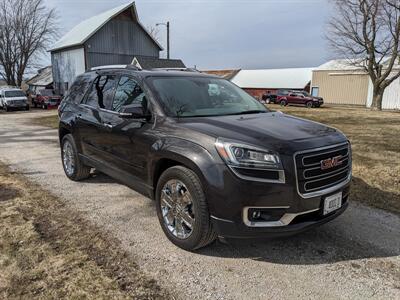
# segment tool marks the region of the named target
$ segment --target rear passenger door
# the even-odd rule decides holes
[[[107,128],[107,114],[111,107],[117,79],[116,75],[102,74],[95,78],[84,98],[80,106],[81,106],[80,112],[77,120],[82,149],[83,154],[98,161],[104,161],[107,159],[106,155],[106,148],[105,131]]]
[[[147,181],[146,174],[147,159],[151,144],[151,133],[152,121],[143,119],[126,118],[120,114],[127,105],[138,104],[142,105],[144,111],[148,111],[150,116],[151,109],[146,94],[139,81],[133,77],[122,75],[119,79],[116,89],[113,103],[111,107],[112,113],[107,114],[107,120],[103,120],[108,123],[106,149],[113,164],[121,171],[121,175],[126,174],[132,175],[141,181]]]

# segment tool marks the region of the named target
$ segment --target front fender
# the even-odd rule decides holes
[[[224,183],[222,168],[225,168],[225,165],[218,155],[215,156],[216,152],[212,154],[206,149],[198,144],[184,139],[176,138],[168,138],[163,141],[159,140],[152,145],[150,157],[149,170],[150,178],[153,178],[156,171],[157,165],[161,160],[166,159],[175,161],[184,166],[194,171],[199,178],[203,187],[206,197],[214,190],[220,190]],[[213,203],[207,203],[211,213],[213,210]],[[150,184],[155,187],[157,183],[152,181]]]

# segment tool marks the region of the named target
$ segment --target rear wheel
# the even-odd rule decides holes
[[[162,229],[170,241],[179,247],[188,250],[194,250],[205,246],[213,242],[217,237],[210,220],[210,216],[204,193],[198,176],[191,170],[182,166],[176,166],[166,170],[161,176],[158,182],[156,192],[156,199],[157,213]]]
[[[313,107],[313,103],[311,101],[307,101],[309,102],[306,102],[306,107],[308,108],[312,108]]]
[[[287,104],[286,100],[281,100],[280,102],[280,106],[286,106]]]
[[[62,147],[61,155],[63,167],[65,173],[68,178],[75,181],[79,181],[85,179],[89,177],[91,168],[83,164],[79,157],[76,145],[73,138],[71,134],[68,134],[63,137],[61,145]]]

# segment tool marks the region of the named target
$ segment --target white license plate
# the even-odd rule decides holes
[[[342,204],[342,192],[339,192],[339,193],[326,197],[324,201],[323,215],[329,214],[331,212],[336,210],[340,208]]]

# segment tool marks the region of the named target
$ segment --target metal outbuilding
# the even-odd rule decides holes
[[[343,59],[339,59],[329,61],[313,70],[311,86],[311,93],[315,96],[319,96],[324,98],[324,102],[330,104],[334,104],[357,105],[370,107],[372,103],[373,90],[372,83],[367,72],[360,66],[355,65],[350,61]],[[382,103],[383,109],[400,109],[400,79],[397,79],[390,85],[385,90]]]
[[[56,43],[50,48],[53,70],[54,85],[56,92],[62,94],[66,91],[77,75],[82,73],[91,68],[102,65],[109,65],[130,64],[135,56],[142,56],[159,59],[159,53],[163,48],[151,35],[140,22],[138,16],[135,3],[131,2],[120,6],[83,21],[66,34]]]

